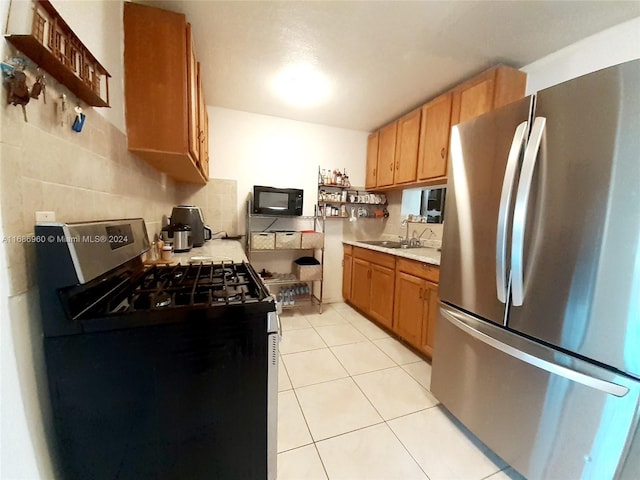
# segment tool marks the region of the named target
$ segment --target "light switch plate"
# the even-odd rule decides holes
[[[36,211],[35,213],[35,217],[36,223],[53,222],[55,222],[55,212],[53,211]]]

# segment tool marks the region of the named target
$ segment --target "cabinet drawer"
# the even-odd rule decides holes
[[[348,255],[352,255],[353,247],[352,245],[344,244],[343,245],[343,253]]]
[[[395,268],[395,256],[371,250],[357,247],[353,247],[353,256],[372,263],[387,267],[392,269]]]
[[[439,266],[434,265],[427,263],[399,258],[397,264],[397,270],[405,272],[435,283],[439,283]]]

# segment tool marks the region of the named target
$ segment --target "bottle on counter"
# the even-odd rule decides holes
[[[343,186],[348,188],[351,186],[349,178],[347,174],[346,173],[346,169],[344,169],[343,178],[342,180]]]

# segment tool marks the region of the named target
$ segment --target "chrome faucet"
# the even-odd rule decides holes
[[[434,231],[428,226],[417,236],[418,237],[412,236],[413,237],[407,241],[410,243],[408,243],[410,247],[420,247],[421,245],[421,240],[420,240],[423,234],[428,230],[429,230],[430,234],[427,240],[431,238],[436,235]],[[407,230],[407,237],[408,235],[408,228]],[[415,232],[414,230],[414,234],[415,236]]]
[[[409,235],[409,223],[407,219],[403,219],[401,223],[401,228],[406,228],[406,231],[404,239],[401,235],[399,235],[399,239],[401,246],[409,246],[410,242]]]

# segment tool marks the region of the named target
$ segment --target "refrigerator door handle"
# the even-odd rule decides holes
[[[497,227],[496,256],[496,280],[497,298],[502,303],[506,303],[507,299],[507,260],[506,256],[507,246],[507,238],[508,226],[510,222],[510,207],[512,199],[513,188],[517,170],[519,165],[520,155],[525,143],[528,125],[528,121],[524,121],[516,128],[508,156],[503,182],[500,200]]]
[[[546,117],[536,117],[533,122],[532,131],[524,155],[523,163],[517,191],[513,219],[511,263],[511,274],[512,282],[511,286],[512,300],[514,306],[522,306],[524,299],[524,242],[527,213],[532,181],[537,161],[540,146],[546,123]]]
[[[555,358],[564,357],[570,358],[572,363],[585,362],[537,344],[525,339],[520,339],[517,347],[492,336],[487,332],[483,332],[468,323],[463,315],[445,304],[441,304],[440,313],[445,320],[480,341],[504,353],[524,362],[553,374],[618,397],[623,397],[629,392],[628,388],[598,377],[587,374],[541,357],[540,353],[546,349],[552,352]],[[528,344],[533,345],[528,352],[524,347]],[[500,327],[489,326],[488,328],[495,329]],[[509,335],[516,335],[509,332],[503,331]]]

